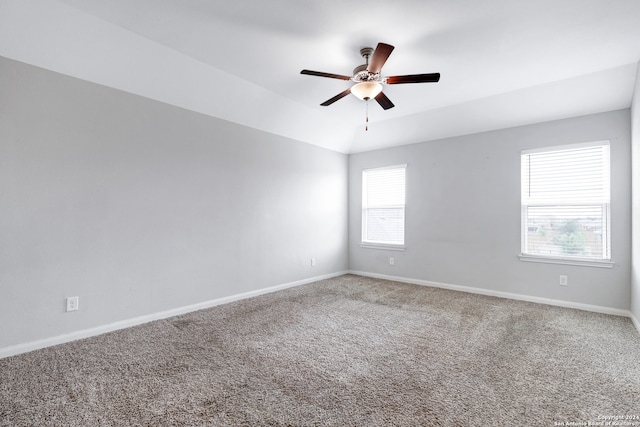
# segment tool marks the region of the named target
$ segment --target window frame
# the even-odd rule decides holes
[[[612,268],[615,264],[612,259],[611,236],[611,147],[609,139],[600,141],[543,147],[532,149],[522,150],[520,155],[521,169],[520,185],[521,189],[520,201],[521,213],[521,248],[519,256],[521,261],[544,263],[572,265],[608,268]],[[608,163],[607,167],[608,185],[608,201],[601,203],[597,203],[584,201],[580,203],[525,203],[522,192],[524,173],[522,164],[524,155],[538,153],[548,153],[566,150],[594,147],[598,146],[608,146]],[[554,255],[544,255],[527,252],[528,230],[527,213],[530,206],[550,207],[559,206],[602,206],[603,218],[603,227],[606,231],[606,235],[603,239],[605,257],[601,258],[581,257]]]
[[[361,221],[361,237],[360,246],[364,248],[381,249],[400,251],[406,250],[406,200],[407,178],[407,163],[379,167],[362,169],[362,189],[361,193],[362,198]],[[367,210],[374,207],[368,206],[367,195],[369,182],[366,178],[366,174],[372,171],[393,170],[404,169],[404,203],[401,205],[385,205],[375,206],[376,208],[385,207],[389,207],[402,208],[402,220],[403,224],[402,243],[397,243],[369,240],[366,239],[368,227],[367,218]]]

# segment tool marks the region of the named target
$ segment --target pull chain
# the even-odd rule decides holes
[[[365,131],[368,131],[368,124],[369,120],[368,113],[368,104],[369,100],[367,99],[365,102],[366,107],[365,108],[366,114],[365,127]]]

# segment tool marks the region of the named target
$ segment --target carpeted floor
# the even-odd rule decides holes
[[[586,425],[590,422],[623,421],[640,427],[640,336],[626,318],[347,275],[169,319],[0,360],[0,426],[415,426],[537,426]]]

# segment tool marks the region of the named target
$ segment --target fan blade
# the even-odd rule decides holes
[[[440,73],[431,73],[429,74],[417,74],[413,75],[391,76],[386,78],[385,80],[387,84],[394,84],[415,83],[419,83],[438,82],[440,78]]]
[[[343,80],[349,80],[352,78],[348,76],[347,76],[329,73],[314,71],[305,69],[301,71],[301,74],[310,75],[314,76],[325,77]]]
[[[381,70],[394,48],[395,47],[384,43],[378,43],[367,69],[371,73],[376,74],[380,73]]]
[[[346,96],[350,94],[351,92],[351,88],[350,88],[346,90],[326,101],[319,105],[324,106],[328,106]]]
[[[382,92],[380,92],[374,99],[378,102],[381,107],[385,110],[389,109],[394,107],[394,105],[386,95]]]

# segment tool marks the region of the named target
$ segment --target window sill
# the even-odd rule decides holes
[[[391,244],[375,243],[371,243],[361,242],[359,246],[363,248],[374,249],[378,249],[396,251],[405,251],[406,246],[402,245]]]
[[[554,264],[570,265],[603,268],[613,268],[615,262],[608,260],[597,260],[573,258],[550,257],[546,257],[524,254],[520,254],[519,258],[521,261],[530,262]]]

